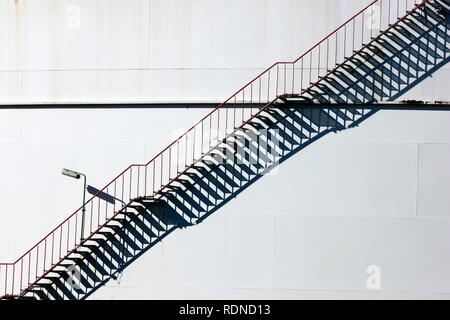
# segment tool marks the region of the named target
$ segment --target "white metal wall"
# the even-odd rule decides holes
[[[199,226],[176,232],[125,270],[120,282],[111,282],[92,298],[446,298],[450,290],[450,113],[384,111],[367,120],[360,127],[329,136],[315,143],[282,165],[278,173],[265,177]],[[0,0],[0,103],[116,101],[221,101],[258,72],[276,61],[293,59],[365,4],[367,0],[202,0],[16,0]],[[60,168],[68,167],[87,172],[90,185],[100,187],[129,164],[148,160],[179,133],[199,119],[205,110],[23,110],[0,110],[0,261],[13,260],[77,207],[81,200],[81,185],[60,175]],[[403,98],[450,100],[448,85],[450,74],[448,65]],[[366,269],[371,265],[379,265],[382,273],[381,290],[368,290]]]

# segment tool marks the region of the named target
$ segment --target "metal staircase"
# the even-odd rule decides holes
[[[211,112],[146,164],[135,164],[128,167],[86,203],[84,218],[81,207],[77,210],[28,251],[13,263],[0,264],[0,294],[5,299],[85,299],[173,231],[198,224],[252,184],[305,147],[326,134],[355,126],[379,110],[375,103],[395,99],[424,79],[449,60],[450,0],[378,0],[371,3],[293,62],[278,62],[262,73]],[[83,217],[85,222],[84,234],[80,234]]]

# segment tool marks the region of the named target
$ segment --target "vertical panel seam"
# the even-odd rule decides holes
[[[416,186],[415,205],[415,217],[417,220],[418,216],[418,211],[419,193],[419,170],[420,152],[420,143],[417,143],[416,160]]]
[[[274,289],[274,283],[275,265],[275,257],[276,235],[276,222],[277,218],[274,214],[273,216],[273,225],[272,244],[272,264],[271,283],[271,288]]]

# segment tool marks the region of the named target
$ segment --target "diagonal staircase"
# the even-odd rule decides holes
[[[384,101],[394,100],[429,76],[450,60],[450,0],[377,0],[372,2],[296,60],[292,62],[278,62],[262,73],[207,115],[149,162],[142,165],[131,165],[88,201],[65,220],[28,251],[13,263],[0,264],[0,294],[5,299],[85,299],[173,231],[200,223],[256,181],[311,143],[327,134],[356,126],[378,111],[376,103]]]

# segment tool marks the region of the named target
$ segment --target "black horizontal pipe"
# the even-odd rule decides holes
[[[214,103],[70,103],[56,104],[0,104],[0,110],[5,109],[12,110],[17,109],[24,110],[45,109],[49,110],[54,109],[210,109],[215,108],[220,104]],[[300,102],[298,103],[292,102],[288,103],[290,108],[315,108],[330,109],[334,108],[345,109],[362,109],[394,110],[439,111],[450,111],[450,102],[433,102],[411,101],[402,101],[400,102],[376,103],[354,104],[331,104],[309,103]],[[262,107],[264,104],[250,103],[230,103],[221,107],[226,108],[255,108]],[[277,105],[282,109],[283,105]]]

